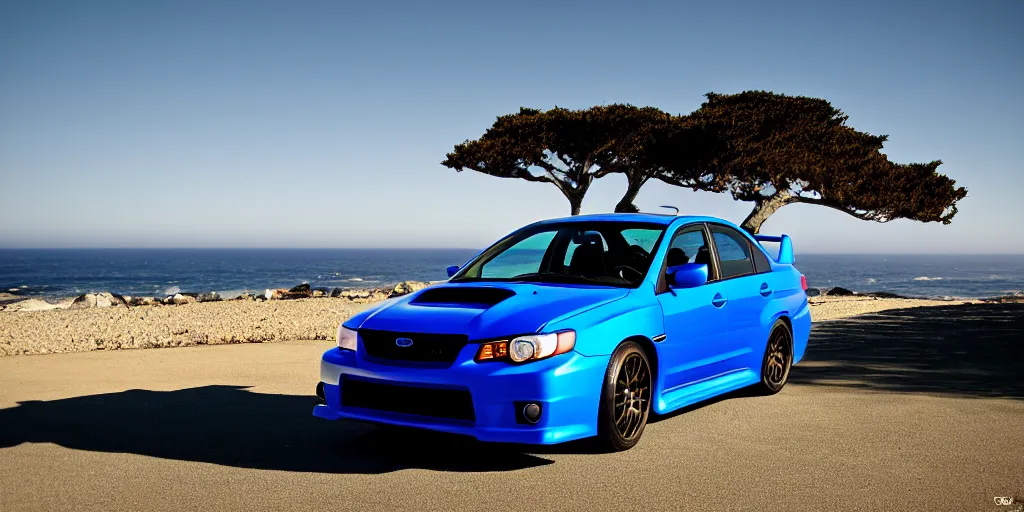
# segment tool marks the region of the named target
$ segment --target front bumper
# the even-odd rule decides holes
[[[323,354],[321,368],[325,404],[317,405],[312,412],[314,416],[328,420],[349,419],[420,428],[472,436],[482,441],[533,444],[554,444],[596,435],[599,397],[609,356],[588,357],[572,352],[539,361],[518,365],[501,362],[476,363],[473,358],[478,345],[468,344],[449,368],[437,368],[384,364],[368,360],[359,353],[332,348]],[[400,413],[342,405],[342,387],[349,378],[366,382],[418,387],[468,391],[472,401],[474,420],[460,420]],[[536,425],[517,421],[517,405],[526,401],[541,405],[542,414]]]

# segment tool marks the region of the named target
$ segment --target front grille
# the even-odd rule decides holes
[[[341,401],[343,406],[356,407],[398,413],[470,421],[475,421],[475,416],[471,396],[467,390],[441,389],[398,385],[343,377],[341,385]]]
[[[414,333],[406,333],[383,331],[360,330],[359,335],[362,340],[366,355],[373,359],[400,361],[451,364],[455,360],[459,353],[468,342],[468,336]],[[411,344],[403,340],[401,345],[396,340],[403,339],[412,340]]]

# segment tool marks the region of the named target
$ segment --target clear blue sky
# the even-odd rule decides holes
[[[1019,0],[905,3],[889,2],[704,2],[531,3],[524,2],[406,3],[153,1],[89,2],[24,1],[0,4],[0,247],[481,247],[530,220],[567,215],[569,205],[553,186],[454,172],[438,164],[455,143],[478,136],[499,116],[524,106],[585,108],[596,104],[633,103],[685,114],[700,106],[703,93],[757,89],[827,98],[847,113],[856,129],[891,135],[885,151],[897,162],[944,160],[941,170],[971,190],[952,225],[863,222],[835,211],[803,205],[786,206],[762,230],[795,235],[798,251],[1024,253],[1024,170],[1024,3]],[[650,183],[637,198],[642,210],[673,203],[687,213],[717,215],[740,222],[750,207],[727,197]],[[622,176],[597,180],[585,202],[584,213],[610,211],[626,185]]]

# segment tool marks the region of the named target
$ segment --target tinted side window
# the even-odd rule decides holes
[[[751,249],[754,259],[756,272],[760,273],[769,272],[771,269],[771,267],[767,257],[762,250],[755,246]]]
[[[741,234],[732,229],[721,226],[711,226],[712,235],[714,239],[720,262],[721,279],[754,273],[754,266],[750,247],[746,238]]]
[[[658,293],[665,293],[669,289],[664,275],[668,267],[689,263],[708,264],[709,280],[714,280],[715,270],[712,257],[709,250],[710,246],[709,242],[705,235],[702,225],[698,224],[681,227],[673,236],[669,244],[664,262],[664,266],[658,284]]]
[[[699,252],[707,255],[707,246],[702,228],[696,227],[679,233],[673,238],[668,250],[667,257],[667,266],[673,266],[688,263],[694,263]],[[701,261],[701,263],[709,263],[706,261]]]

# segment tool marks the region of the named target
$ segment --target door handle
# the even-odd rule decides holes
[[[721,308],[727,303],[727,299],[720,293],[716,293],[712,300],[712,305],[717,308]]]
[[[772,294],[772,290],[767,283],[763,283],[760,288],[759,292],[761,296],[766,297],[767,297]]]

